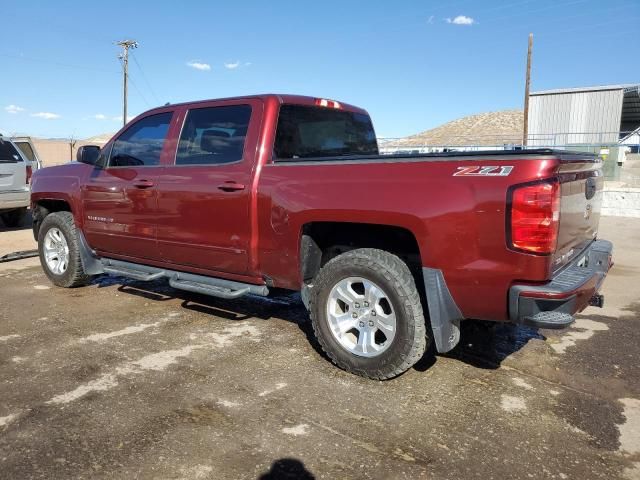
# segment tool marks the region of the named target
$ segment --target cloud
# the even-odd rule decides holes
[[[209,64],[198,61],[190,61],[186,63],[186,65],[197,70],[203,71],[207,71],[211,70],[211,66]]]
[[[226,62],[224,63],[224,67],[230,70],[236,69],[240,66],[241,62],[239,61],[235,61],[237,62]]]
[[[434,15],[432,15],[428,18],[427,23],[428,24],[433,24],[434,22],[434,17],[435,19]]]
[[[106,115],[102,114],[98,113],[100,114],[96,114],[91,117],[97,120],[105,120],[107,118]]]
[[[57,114],[49,112],[39,112],[31,114],[32,117],[35,117],[49,120],[53,119],[57,119],[61,117],[59,114]]]
[[[6,111],[11,114],[16,114],[25,110],[25,109],[19,106],[12,104],[5,107],[5,111]]]
[[[451,24],[460,25],[472,25],[477,22],[471,17],[470,17],[463,15],[459,15],[452,19],[450,18],[446,18],[446,22]]]

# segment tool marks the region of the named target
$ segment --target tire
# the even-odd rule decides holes
[[[0,219],[1,218],[6,227],[13,228],[19,227],[23,225],[27,217],[28,211],[29,210],[25,207],[7,212],[0,215]]]
[[[38,237],[38,247],[41,265],[45,273],[53,284],[60,287],[71,288],[85,285],[90,281],[91,276],[85,274],[81,261],[78,235],[73,216],[70,212],[55,212],[45,217],[40,227]],[[47,245],[52,245],[51,241],[46,236],[51,232],[56,239],[62,237],[64,242],[58,242],[57,245],[62,245],[66,243],[66,248],[60,248],[58,255],[64,255],[60,252],[67,251],[66,256],[67,260],[65,268],[56,269],[51,267],[46,258]]]
[[[371,379],[384,380],[398,376],[410,368],[421,359],[427,347],[427,335],[420,295],[408,266],[398,257],[388,252],[376,249],[357,249],[335,257],[322,268],[316,277],[311,291],[309,307],[314,333],[322,349],[335,365],[351,373]],[[383,324],[390,319],[395,315],[395,332]],[[356,326],[344,334],[336,333],[347,328],[353,320]],[[363,344],[369,344],[367,353],[360,345],[361,337]],[[375,286],[378,290],[379,300],[374,300]],[[345,292],[345,284],[349,290],[346,296],[336,292]],[[352,297],[357,301],[348,303]]]

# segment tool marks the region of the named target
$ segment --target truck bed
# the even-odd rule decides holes
[[[521,159],[532,157],[550,156],[565,161],[584,161],[590,159],[597,161],[598,155],[587,152],[542,148],[537,149],[470,151],[421,153],[417,154],[386,154],[357,156],[357,155],[314,158],[277,159],[275,163],[307,163],[311,162],[332,163],[337,162],[344,163],[367,162],[387,162],[438,161],[475,160],[497,157],[501,160]]]

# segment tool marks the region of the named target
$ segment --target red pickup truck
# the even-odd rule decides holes
[[[542,328],[566,328],[586,305],[603,305],[599,289],[611,265],[612,243],[597,238],[603,180],[600,159],[587,153],[547,150],[456,152],[419,155],[380,155],[371,121],[365,110],[334,100],[270,94],[162,106],[146,112],[128,124],[103,147],[82,147],[75,162],[38,171],[32,179],[32,208],[42,267],[55,286],[72,287],[86,284],[92,275],[113,274],[144,281],[166,277],[172,287],[228,299],[248,294],[266,296],[273,287],[300,291],[321,347],[337,366],[368,378],[387,379],[404,372],[419,360],[432,340],[438,352],[447,352],[458,344],[462,319],[506,321]]]

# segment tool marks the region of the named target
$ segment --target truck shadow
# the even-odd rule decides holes
[[[180,300],[182,308],[231,321],[240,321],[253,318],[262,320],[279,319],[296,324],[305,335],[312,346],[321,356],[326,357],[315,338],[308,313],[302,302],[299,294],[284,290],[273,290],[269,297],[249,295],[233,300],[221,299],[171,288],[165,281],[140,282],[120,277],[100,276],[92,282],[100,287],[119,285],[118,292],[138,296],[147,300],[156,301]],[[545,340],[544,336],[536,329],[505,323],[486,322],[475,320],[462,322],[460,343],[454,350],[441,356],[455,359],[478,368],[489,369],[497,369],[505,358],[523,348],[530,340],[537,339]],[[437,361],[433,343],[424,356],[413,368],[419,371],[426,371]]]
[[[508,323],[489,322],[476,320],[468,320],[461,323],[461,340],[457,347],[443,355],[449,358],[454,358],[475,367],[485,369],[495,369],[499,368],[503,360],[523,348],[530,340],[546,340],[545,336],[537,329]]]

